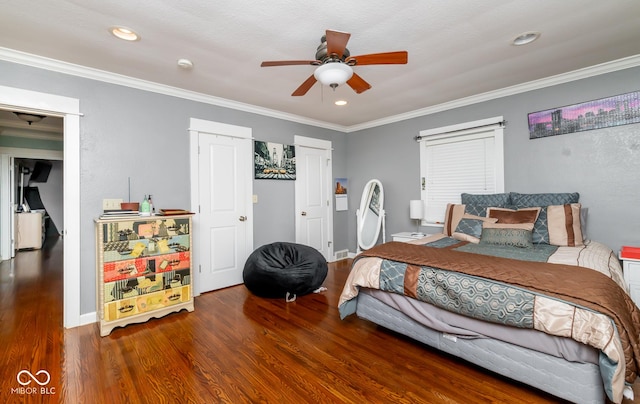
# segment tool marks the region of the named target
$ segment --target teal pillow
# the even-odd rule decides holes
[[[571,193],[549,193],[523,194],[515,192],[510,193],[511,204],[517,208],[542,207],[534,226],[533,233],[533,242],[537,244],[549,244],[549,236],[547,216],[547,207],[551,205],[559,205],[570,204],[579,202],[579,193],[575,192]]]
[[[513,228],[483,228],[479,244],[503,245],[523,248],[529,248],[533,247],[532,234],[532,230]]]
[[[462,218],[456,227],[455,232],[459,233],[463,233],[480,239],[483,229],[483,220],[478,219]]]
[[[461,204],[465,204],[465,213],[480,216],[486,216],[486,207],[507,207],[510,203],[510,193],[488,194],[477,194],[461,193]]]

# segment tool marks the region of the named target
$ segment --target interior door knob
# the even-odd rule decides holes
[[[303,216],[306,216],[307,214],[308,213],[304,211],[300,214]]]
[[[243,222],[247,220],[247,217],[245,216],[241,216],[240,215],[239,220]]]

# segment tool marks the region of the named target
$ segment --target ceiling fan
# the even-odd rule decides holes
[[[347,83],[355,92],[359,94],[371,88],[371,85],[354,72],[351,67],[361,65],[394,64],[406,64],[408,59],[408,51],[400,51],[352,56],[346,46],[351,34],[337,31],[327,30],[321,39],[321,43],[317,48],[315,60],[263,61],[261,67],[285,66],[290,65],[307,65],[318,66],[313,74],[306,80],[293,92],[291,96],[301,96],[306,94],[317,81],[334,89],[340,85]]]

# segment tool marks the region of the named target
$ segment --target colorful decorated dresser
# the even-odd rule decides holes
[[[97,272],[97,312],[101,336],[106,336],[116,327],[143,322],[185,309],[194,311],[192,287],[191,234],[191,215],[176,215],[174,216],[139,216],[120,218],[96,219]]]

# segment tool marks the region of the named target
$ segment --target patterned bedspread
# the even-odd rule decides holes
[[[600,350],[600,368],[605,389],[610,399],[617,403],[621,402],[625,385],[635,382],[640,363],[640,312],[628,295],[619,263],[612,251],[600,243],[590,242],[581,247],[560,247],[555,251],[538,252],[532,261],[491,256],[497,252],[466,251],[441,237],[431,239],[438,248],[392,242],[377,246],[357,256],[339,302],[340,313],[343,318],[355,312],[359,286],[405,295],[466,316],[516,327],[535,329],[553,335],[571,338]],[[542,253],[549,263],[538,262]]]

